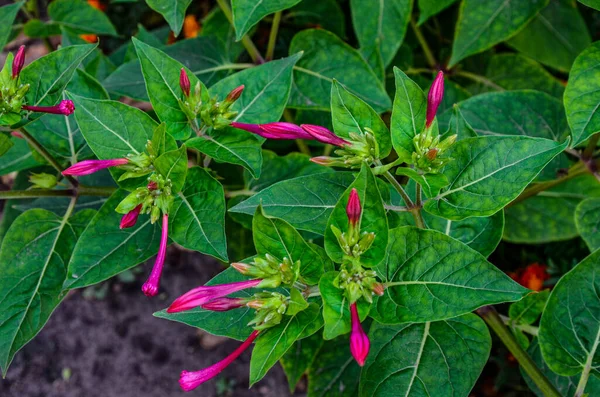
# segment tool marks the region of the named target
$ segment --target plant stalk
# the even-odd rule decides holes
[[[268,43],[267,49],[265,57],[266,61],[269,61],[273,59],[277,38],[279,27],[281,20],[282,15],[282,11],[277,11],[274,15]]]
[[[255,64],[261,64],[265,62],[264,58],[261,55],[257,48],[252,41],[247,35],[244,35],[241,41],[246,50],[252,59]],[[217,3],[232,26],[233,26],[233,21],[232,12],[229,6],[225,0],[217,0]]]
[[[457,76],[463,77],[482,84],[489,87],[499,91],[503,91],[506,90],[502,87],[496,84],[487,78],[483,76],[473,73],[465,71],[456,71],[454,74]]]
[[[414,33],[421,46],[428,64],[430,67],[435,68],[438,64],[431,50],[422,33],[416,23],[414,17],[411,17],[410,23]]]
[[[523,369],[531,378],[536,385],[546,397],[561,397],[561,395],[540,370],[525,350],[523,350],[508,328],[506,326],[494,307],[490,306],[484,306],[476,311],[488,325],[496,334],[519,363]]]
[[[12,190],[6,191],[0,191],[0,200],[9,199],[26,199],[44,197],[64,197],[87,196],[95,196],[108,197],[117,189],[113,187],[90,187],[81,185],[76,188],[64,189],[59,190],[51,189]]]
[[[402,186],[394,177],[389,171],[382,174],[394,187],[401,196],[405,204],[407,209],[412,215],[418,228],[424,229],[426,228],[424,220],[421,213],[421,207],[415,205],[405,191]]]

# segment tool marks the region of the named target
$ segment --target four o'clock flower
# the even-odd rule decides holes
[[[211,311],[227,311],[239,308],[246,305],[247,300],[242,298],[233,298],[221,297],[223,298],[218,298],[211,301],[205,304],[201,305],[203,309]]]
[[[359,197],[356,188],[353,188],[350,193],[348,201],[346,208],[346,212],[350,225],[356,226],[360,220],[361,214],[361,205]]]
[[[158,253],[151,273],[147,281],[142,285],[142,290],[145,295],[150,297],[156,295],[158,291],[161,276],[164,264],[168,239],[168,214],[163,214],[161,239]]]
[[[313,137],[303,129],[299,126],[292,123],[284,122],[272,122],[274,123],[261,124],[260,127],[261,129],[274,139],[313,139]]]
[[[215,377],[236,359],[251,345],[258,335],[258,331],[253,331],[247,339],[230,355],[221,361],[211,366],[201,370],[193,372],[186,371],[182,371],[180,376],[179,383],[181,387],[184,391],[191,391],[203,383]]]
[[[335,146],[339,146],[350,145],[350,142],[343,139],[334,134],[333,132],[326,128],[318,125],[302,124],[301,127],[304,130],[309,134],[315,139],[323,143],[330,144]]]
[[[74,103],[70,100],[62,100],[60,103],[54,106],[47,107],[43,106],[33,106],[23,105],[21,109],[36,112],[40,112],[52,114],[56,114],[63,115],[67,116],[72,114],[75,109]]]
[[[190,97],[190,81],[188,76],[184,68],[181,68],[180,75],[180,79],[179,81],[181,89],[186,97]]]
[[[350,346],[351,353],[359,365],[362,367],[369,353],[370,346],[370,342],[368,337],[362,328],[358,314],[356,302],[351,304],[350,308],[351,312],[351,323]]]
[[[430,127],[435,117],[438,108],[443,98],[444,90],[444,75],[443,71],[439,71],[429,90],[426,117],[426,128]]]
[[[120,224],[120,229],[122,229],[132,227],[136,224],[139,215],[142,208],[142,204],[138,204],[134,209],[130,211],[122,217]]]
[[[15,56],[13,60],[12,67],[12,78],[15,79],[18,77],[24,65],[25,57],[25,46],[21,45]]]
[[[167,310],[168,313],[174,313],[189,310],[206,304],[216,299],[221,298],[238,291],[259,286],[263,280],[259,279],[254,279],[252,280],[248,280],[212,286],[204,286],[198,287],[189,291],[175,300],[169,307]]]
[[[79,176],[91,174],[105,168],[121,166],[126,164],[130,161],[125,158],[117,158],[119,159],[99,160],[85,160],[77,163],[68,168],[61,173],[64,175],[68,175]]]

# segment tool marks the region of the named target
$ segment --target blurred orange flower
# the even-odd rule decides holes
[[[516,272],[510,273],[509,276],[514,280],[525,287],[535,291],[542,291],[544,281],[549,279],[550,275],[548,274],[546,265],[541,265],[537,263],[529,264],[525,269],[520,269]]]
[[[79,36],[84,40],[89,43],[95,43],[99,40],[98,39],[97,35],[93,34],[83,34]]]
[[[199,32],[201,28],[197,19],[196,16],[192,15],[187,15],[184,20],[183,29],[183,33],[185,38],[193,38],[197,37]]]
[[[88,4],[97,9],[104,12],[106,9],[108,7],[99,0],[87,0]]]

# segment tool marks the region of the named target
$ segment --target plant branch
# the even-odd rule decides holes
[[[64,197],[87,196],[97,196],[108,197],[117,189],[113,187],[90,187],[81,185],[76,188],[64,189],[59,190],[51,189],[42,189],[20,190],[0,191],[0,200],[7,199],[26,199],[44,197]]]
[[[282,11],[277,11],[274,15],[267,48],[265,59],[269,61],[273,59],[274,52],[276,44],[278,32],[282,14]]]
[[[62,175],[63,168],[61,166],[51,154],[34,138],[23,128],[19,129],[19,131],[22,135],[25,140],[53,167]],[[78,187],[78,181],[71,176],[67,174],[66,178],[74,187]]]
[[[255,64],[261,64],[265,62],[263,58],[257,48],[252,41],[247,35],[244,35],[241,41],[246,50],[252,59]],[[232,26],[233,26],[233,19],[232,12],[226,0],[217,0],[217,3]]]
[[[523,331],[533,336],[537,336],[539,331],[539,328],[535,326],[524,324],[512,324],[512,320],[508,317],[503,315],[499,315],[500,317],[506,325],[510,327],[514,327]]]
[[[433,54],[422,33],[416,23],[414,17],[411,17],[410,23],[415,35],[421,46],[428,64],[430,67],[435,68],[438,64]]]
[[[482,84],[496,90],[502,91],[506,90],[504,88],[496,84],[492,81],[485,77],[477,74],[465,71],[456,71],[454,74],[457,76],[463,77]]]
[[[415,221],[416,226],[423,229],[426,228],[421,212],[421,208],[415,205],[410,198],[402,186],[390,172],[386,170],[386,172],[382,174],[392,185],[401,196],[405,204],[407,209],[412,215]],[[382,162],[377,162],[380,164]]]
[[[545,397],[561,397],[561,395],[540,370],[525,350],[524,351],[510,331],[506,326],[494,307],[490,306],[484,306],[476,311],[488,325],[496,334],[519,363],[523,369],[530,377]]]

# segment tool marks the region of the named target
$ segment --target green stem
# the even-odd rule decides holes
[[[95,187],[81,186],[75,188],[58,190],[50,189],[13,190],[9,191],[0,191],[0,200],[7,199],[26,199],[44,197],[62,197],[85,196],[97,196],[108,197],[117,189],[113,187]]]
[[[388,170],[382,174],[392,185],[401,196],[408,210],[412,215],[415,221],[416,226],[423,229],[426,228],[424,220],[421,213],[421,208],[415,205],[405,191],[401,185]],[[381,164],[381,162],[378,163]]]
[[[282,14],[282,11],[277,11],[274,15],[267,48],[265,59],[269,61],[273,59],[274,52],[276,44],[278,32]]]
[[[258,50],[250,38],[246,35],[244,35],[241,41],[246,50],[252,59],[254,63],[261,64],[265,62],[263,58]],[[217,3],[232,26],[233,26],[233,18],[231,10],[226,0],[217,0]]]
[[[582,158],[585,161],[590,160],[592,157],[597,145],[598,141],[600,138],[600,134],[596,133],[590,138],[588,144],[583,153]]]
[[[415,205],[420,208],[422,208],[422,189],[420,184],[416,184],[416,201]]]
[[[495,333],[511,353],[517,360],[523,369],[530,377],[545,397],[561,397],[561,395],[536,365],[526,351],[525,352],[504,323],[493,306],[485,306],[477,310],[477,312]]]
[[[411,17],[410,23],[415,35],[421,46],[428,64],[430,67],[435,68],[438,64],[433,54],[422,33],[416,23],[414,17]]]
[[[463,77],[482,84],[491,88],[496,89],[494,90],[504,91],[504,88],[496,84],[487,78],[483,76],[473,73],[465,71],[456,71],[454,74],[457,76]]]
[[[112,187],[100,187],[80,185],[77,189],[77,194],[80,196],[100,196],[107,197],[112,195],[118,188]]]
[[[537,336],[539,331],[538,327],[526,324],[512,324],[512,320],[508,317],[503,315],[499,315],[500,317],[507,326],[516,328],[521,330],[533,336]]]
[[[242,190],[237,190],[226,192],[225,195],[226,197],[231,198],[239,196],[251,196],[255,194],[256,192],[252,190],[248,189],[240,189]]]
[[[19,130],[23,137],[28,143],[31,146],[53,167],[60,173],[62,173],[63,169],[61,166],[47,150],[34,138],[23,128],[19,129]],[[77,187],[79,182],[71,176],[67,174],[66,178],[73,186]]]
[[[507,208],[527,199],[528,198],[536,195],[541,192],[561,184],[569,180],[586,173],[589,172],[585,167],[585,165],[581,162],[579,162],[569,169],[567,175],[563,177],[558,179],[540,183],[533,184],[532,186],[526,189],[514,200],[508,204],[505,208]]]

